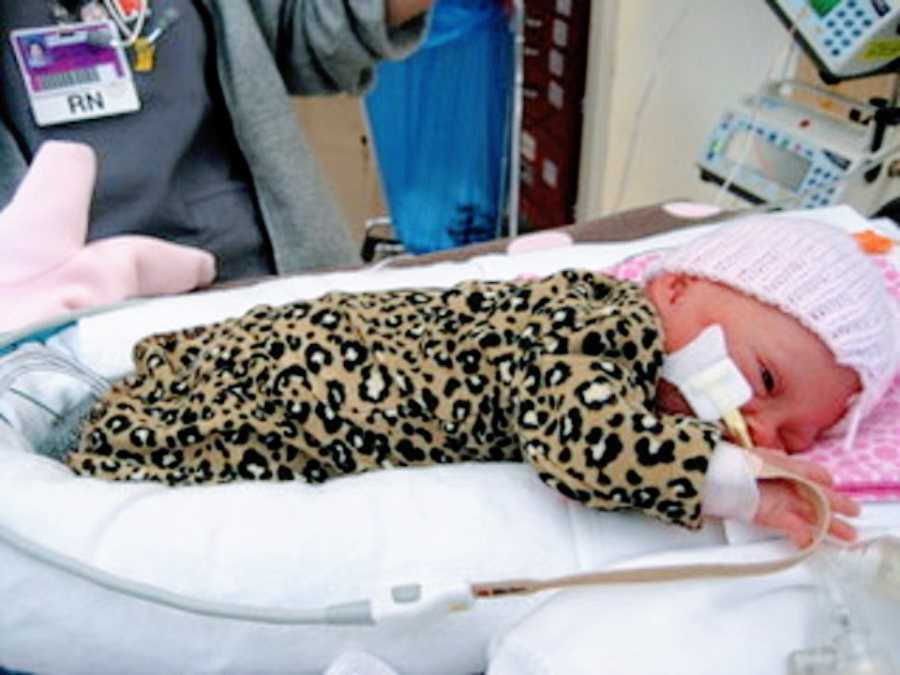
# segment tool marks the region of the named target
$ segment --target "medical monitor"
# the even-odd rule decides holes
[[[796,38],[819,67],[823,77],[829,83],[841,80],[897,70],[900,60],[900,7],[897,0],[766,0],[789,30],[795,31]]]
[[[872,161],[872,125],[826,113],[822,110],[799,102],[790,96],[791,84],[773,83],[760,94],[749,96],[724,110],[707,137],[698,160],[701,178],[721,184],[753,203],[767,203],[784,208],[814,208],[843,203],[851,204],[864,214],[871,214],[900,193],[900,162],[895,150],[878,161]],[[890,148],[894,142],[892,133],[885,143]]]

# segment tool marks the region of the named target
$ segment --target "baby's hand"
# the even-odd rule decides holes
[[[754,520],[755,524],[782,532],[800,549],[811,544],[815,536],[817,515],[815,507],[807,493],[790,481],[778,479],[758,479],[759,505]],[[851,543],[857,536],[856,528],[835,514],[851,517],[859,515],[860,507],[854,500],[831,489],[833,482],[828,470],[813,462],[788,456],[779,451],[755,448],[751,451],[771,465],[788,470],[816,484],[826,496],[832,509],[832,517],[829,527],[829,535]]]

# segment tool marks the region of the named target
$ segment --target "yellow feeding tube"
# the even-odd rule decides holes
[[[742,447],[748,449],[752,448],[753,446],[746,423],[738,409],[733,409],[723,414],[722,420],[728,430]]]

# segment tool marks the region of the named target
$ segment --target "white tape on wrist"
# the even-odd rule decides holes
[[[703,515],[721,518],[729,518],[752,524],[759,505],[759,491],[757,485],[758,464],[756,456],[729,442],[721,441],[716,447],[711,457],[706,477],[703,501]]]

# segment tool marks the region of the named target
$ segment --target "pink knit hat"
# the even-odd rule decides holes
[[[862,390],[835,430],[848,433],[848,443],[852,443],[859,423],[874,407],[889,387],[900,366],[900,308],[887,289],[882,272],[845,231],[822,222],[792,217],[759,215],[739,218],[668,253],[645,274],[645,282],[665,272],[682,273],[709,279],[730,286],[773,306],[794,317],[815,334],[830,348],[839,364],[853,368],[861,378]]]

